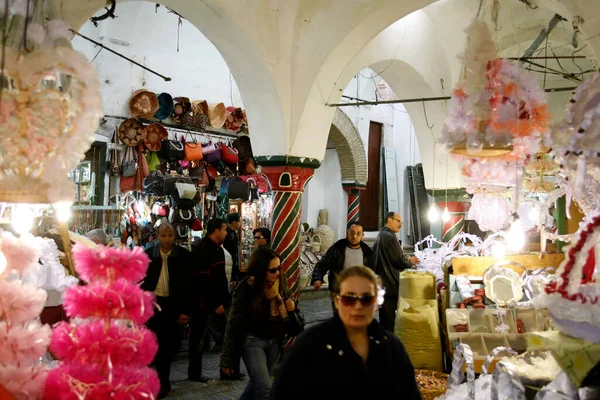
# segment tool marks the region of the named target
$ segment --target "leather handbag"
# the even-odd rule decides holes
[[[221,145],[222,159],[223,162],[230,165],[234,165],[238,163],[239,158],[238,157],[238,151],[234,148],[230,146],[226,145]]]
[[[238,180],[231,180],[228,184],[227,191],[227,195],[229,199],[240,199],[246,202],[250,197],[250,183]]]
[[[197,190],[196,186],[193,184],[188,183],[184,182],[176,182],[175,187],[178,192],[180,199],[192,199],[196,196]]]
[[[252,183],[253,181],[258,188],[259,195],[260,194],[266,193],[271,190],[270,185],[267,179],[264,175],[260,174],[254,174],[252,175],[246,175],[240,176],[240,180],[241,179],[245,181],[251,180]]]
[[[146,158],[143,153],[143,146],[141,143],[139,146],[138,144],[138,149],[137,158],[139,162],[139,169],[141,170],[141,174],[143,178],[146,178],[150,173],[149,166],[147,162]]]
[[[218,176],[218,172],[215,166],[208,164],[205,166],[209,179],[215,180]]]
[[[195,218],[192,224],[192,230],[195,231],[201,231],[203,230],[203,226],[202,221],[200,218]]]
[[[185,143],[184,149],[185,155],[184,159],[188,161],[198,161],[203,159],[202,146],[200,143],[194,142],[187,142],[189,143]]]
[[[210,180],[206,171],[206,169],[203,169],[203,174],[201,178],[199,179],[198,183],[198,187],[206,187],[209,185],[210,181]]]
[[[184,143],[174,140],[162,140],[161,143],[161,153],[163,158],[169,161],[174,161],[183,160],[185,156]]]
[[[216,144],[214,145],[218,147],[217,148],[216,150],[208,154],[205,154],[205,160],[209,163],[215,163],[222,160],[222,153],[221,146],[220,144]]]
[[[121,165],[121,175],[124,177],[130,177],[136,175],[137,165],[137,157],[136,150],[133,148],[128,146],[126,149]]]
[[[152,213],[156,215],[161,217],[165,217],[169,215],[170,211],[170,208],[168,204],[164,203],[154,203],[152,207]]]
[[[174,223],[183,223],[190,226],[192,225],[195,218],[195,214],[194,214],[193,210],[187,209],[188,210],[176,209],[174,208],[170,210],[169,217],[169,222]]]
[[[158,153],[150,151],[146,154],[146,159],[149,169],[150,172],[154,171],[159,169],[161,162],[158,156]]]
[[[300,311],[297,306],[294,311],[288,313],[288,320],[286,328],[286,335],[289,337],[294,337],[298,335],[304,331],[305,323],[306,325],[305,319],[303,315]]]
[[[164,179],[164,186],[163,190],[166,195],[171,195],[176,183],[181,182],[186,183],[193,184],[193,182],[191,178],[185,176],[173,175],[167,175]]]
[[[170,191],[170,196],[173,207],[184,210],[190,210],[194,208],[195,204],[195,203],[194,199],[182,198],[180,198],[179,193],[179,191],[175,187]]]
[[[164,178],[162,174],[159,170],[153,171],[148,177],[144,178],[142,186],[143,186],[142,192],[146,195],[160,196],[164,196]]]
[[[208,142],[201,145],[202,149],[202,154],[205,156],[218,150],[218,144],[214,144],[210,139]]]
[[[245,175],[252,175],[257,173],[255,162],[253,157],[249,157],[244,163],[242,169],[240,166],[240,174]]]
[[[181,223],[173,223],[172,225],[174,229],[176,238],[180,240],[186,240],[188,237],[188,235],[190,228],[187,224]]]
[[[203,177],[204,173],[204,166],[201,162],[197,161],[192,161],[189,170],[189,177],[193,179],[200,179]]]

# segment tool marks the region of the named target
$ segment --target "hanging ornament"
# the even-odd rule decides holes
[[[74,194],[74,184],[65,178],[77,165],[94,140],[94,133],[103,114],[101,102],[99,81],[96,71],[82,54],[72,49],[70,31],[66,22],[55,18],[51,3],[40,0],[16,0],[10,8],[0,12],[10,12],[1,19],[8,24],[1,27],[7,32],[0,85],[0,201],[19,203],[55,203],[62,200],[72,201]]]
[[[507,224],[511,214],[510,209],[510,204],[507,198],[496,194],[475,194],[471,201],[471,206],[468,212],[468,219],[475,220],[482,231],[490,231],[495,232],[504,228]]]

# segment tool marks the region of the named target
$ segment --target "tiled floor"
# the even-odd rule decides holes
[[[205,384],[186,381],[188,361],[186,340],[182,346],[181,351],[172,367],[171,379],[173,388],[167,399],[182,400],[202,399],[207,400],[225,400],[238,399],[247,383],[247,377],[242,381],[219,381],[219,363],[220,353],[205,353],[203,363],[204,375],[213,380]],[[299,307],[304,314],[307,324],[315,323],[332,317],[331,303],[327,290],[319,292],[301,292]],[[246,372],[242,362],[242,372]]]

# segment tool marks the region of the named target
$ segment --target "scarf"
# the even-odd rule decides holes
[[[282,320],[288,320],[288,313],[286,309],[285,303],[279,291],[279,283],[280,283],[279,279],[273,283],[271,287],[265,286],[265,290],[264,295],[266,299],[270,301],[270,314],[271,320],[281,317]],[[248,282],[252,285],[254,282],[254,277],[249,277]]]

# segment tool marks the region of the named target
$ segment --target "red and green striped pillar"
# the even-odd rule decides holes
[[[352,223],[359,222],[360,212],[360,198],[361,192],[365,189],[365,185],[351,184],[342,184],[343,188],[348,194],[347,226],[347,230]]]
[[[261,172],[269,178],[274,196],[274,200],[272,216],[272,248],[280,255],[282,270],[286,277],[289,290],[294,299],[297,299],[300,291],[299,285],[300,269],[300,229],[302,210],[302,195],[305,185],[314,173],[314,169],[319,165],[317,160],[315,166],[305,166],[305,162],[291,163],[288,158],[287,165],[273,165],[273,159],[263,163]]]
[[[442,241],[447,243],[457,234],[464,231],[465,227],[465,216],[471,203],[450,201],[451,202],[437,202],[438,206],[443,210],[446,204],[450,213],[450,219],[443,224],[442,231]]]

